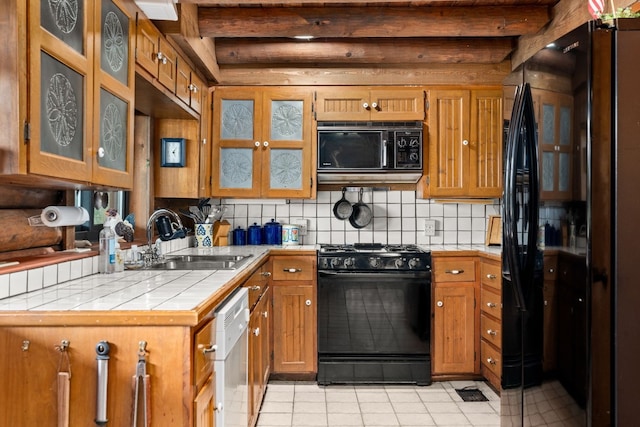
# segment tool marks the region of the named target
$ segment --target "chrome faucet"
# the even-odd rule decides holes
[[[145,264],[147,265],[152,264],[159,259],[158,251],[155,245],[152,241],[153,233],[153,227],[156,219],[163,215],[170,215],[175,219],[177,226],[176,232],[174,234],[171,239],[178,238],[176,237],[184,238],[186,235],[183,225],[178,215],[172,210],[162,208],[153,212],[150,216],[147,222],[146,229],[148,248],[145,252]]]

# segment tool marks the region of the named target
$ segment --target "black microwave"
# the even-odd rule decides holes
[[[387,123],[357,122],[319,122],[317,127],[318,165],[318,172],[365,172],[369,173],[382,172],[398,172],[421,171],[423,166],[423,134],[421,122],[391,122]]]

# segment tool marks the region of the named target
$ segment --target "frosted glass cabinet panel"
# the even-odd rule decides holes
[[[245,198],[249,197],[274,198],[309,198],[312,193],[312,123],[311,112],[312,90],[305,88],[272,88],[220,87],[214,92],[213,147],[213,170],[218,172],[213,175],[212,196]]]
[[[573,99],[570,95],[544,90],[536,89],[533,96],[538,102],[539,109],[536,113],[538,125],[538,129],[541,183],[541,200],[572,200],[573,148]]]

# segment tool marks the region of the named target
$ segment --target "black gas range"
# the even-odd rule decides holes
[[[431,253],[416,245],[376,244],[357,244],[330,245],[321,245],[318,255],[318,270],[351,271],[375,271],[379,270],[396,271],[431,271]]]
[[[431,253],[414,245],[354,244],[350,245],[322,245],[318,253],[318,384],[323,385],[345,383],[410,383],[424,385],[431,383],[430,330],[431,304]]]

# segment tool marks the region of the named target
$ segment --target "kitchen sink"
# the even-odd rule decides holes
[[[181,255],[177,256],[168,256],[161,262],[151,265],[146,269],[165,270],[231,270],[236,269],[250,260],[252,255]]]

